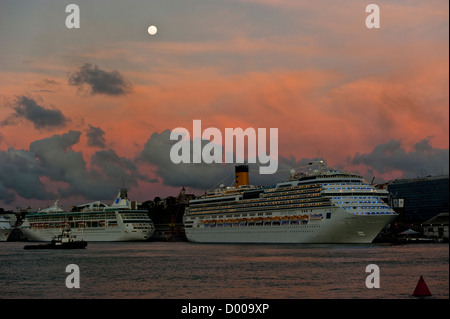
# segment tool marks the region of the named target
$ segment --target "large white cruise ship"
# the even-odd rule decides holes
[[[382,199],[387,199],[388,191],[376,189],[360,176],[328,168],[322,161],[315,164],[319,167],[309,173],[296,173],[291,169],[289,181],[279,183],[274,187],[256,187],[248,185],[248,165],[236,166],[236,187],[221,187],[198,198],[190,201],[184,215],[185,232],[188,240],[193,242],[228,243],[371,243],[383,228],[398,215]]]
[[[36,213],[27,214],[23,223],[20,228],[24,236],[31,241],[49,241],[56,235],[60,234],[63,228],[68,225],[75,236],[79,239],[87,241],[141,241],[149,239],[153,234],[155,230],[152,220],[150,219],[146,210],[140,210],[136,209],[136,203],[132,202],[128,199],[126,189],[121,189],[113,204],[109,206],[99,202],[95,202],[74,207],[71,211],[65,211],[58,206],[58,201],[51,207],[40,211]]]

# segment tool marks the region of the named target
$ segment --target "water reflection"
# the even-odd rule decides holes
[[[216,298],[378,298],[410,298],[419,277],[423,275],[432,293],[434,298],[448,298],[448,244],[434,244],[394,246],[380,245],[217,245],[183,243],[89,243],[87,250],[73,251],[23,251],[23,243],[3,243],[0,252],[0,276],[2,283],[1,298]],[[381,274],[381,289],[368,289],[365,285],[365,267],[372,263],[378,264]],[[73,262],[80,267],[80,289],[67,289],[65,285],[65,267]]]

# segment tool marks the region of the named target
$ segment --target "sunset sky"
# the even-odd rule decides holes
[[[395,178],[449,174],[449,2],[445,0],[350,1],[254,0],[148,0],[113,1],[1,0],[0,5],[0,207],[11,209],[28,206],[43,207],[59,197],[64,208],[94,200],[111,203],[120,187],[127,186],[130,199],[141,201],[178,194],[184,185],[189,193],[200,194],[223,180],[230,185],[235,165],[212,164],[173,164],[168,154],[174,142],[169,139],[170,131],[182,126],[192,132],[193,119],[201,120],[203,129],[213,126],[224,132],[225,128],[278,128],[279,173],[259,176],[257,164],[253,165],[250,180],[254,184],[274,184],[287,178],[289,169],[299,167],[318,157],[323,158],[330,166],[362,174],[367,179],[382,182]],[[366,6],[371,3],[379,5],[381,28],[372,30],[366,27]],[[80,28],[67,29],[65,6],[74,2],[80,7]],[[151,36],[146,29],[153,24],[159,31]]]

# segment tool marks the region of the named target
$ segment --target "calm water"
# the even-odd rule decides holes
[[[130,243],[89,243],[86,250],[22,250],[25,243],[17,242],[0,243],[0,298],[169,298],[198,298],[213,299],[218,298],[311,299],[369,298],[386,299],[409,299],[421,274],[435,299],[449,299],[449,244],[367,245],[230,245],[144,242]],[[68,275],[65,271],[67,264],[77,264],[80,270],[80,289],[67,289],[65,282]],[[377,264],[380,270],[380,288],[368,289],[364,283],[368,275],[365,271],[367,264]]]

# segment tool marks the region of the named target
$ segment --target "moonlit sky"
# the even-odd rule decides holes
[[[168,154],[174,142],[169,140],[170,131],[177,127],[185,127],[191,132],[194,118],[202,121],[202,129],[213,126],[224,132],[225,128],[278,128],[279,174],[258,176],[258,164],[253,165],[250,179],[253,184],[273,184],[284,179],[289,169],[301,166],[318,157],[323,158],[330,166],[362,174],[366,179],[381,182],[396,178],[449,174],[449,4],[447,0],[364,1],[212,0],[111,1],[1,0],[0,6],[0,206],[10,210],[20,206],[46,206],[58,197],[65,208],[91,200],[101,200],[109,204],[122,186],[128,187],[130,199],[143,201],[157,197],[176,196],[184,185],[189,193],[200,194],[235,172],[233,165],[173,164]],[[381,12],[381,29],[367,29],[365,6],[371,3],[379,5]],[[80,29],[66,29],[66,5],[76,3],[80,8]],[[157,34],[150,36],[147,30],[152,24],[158,28]]]

